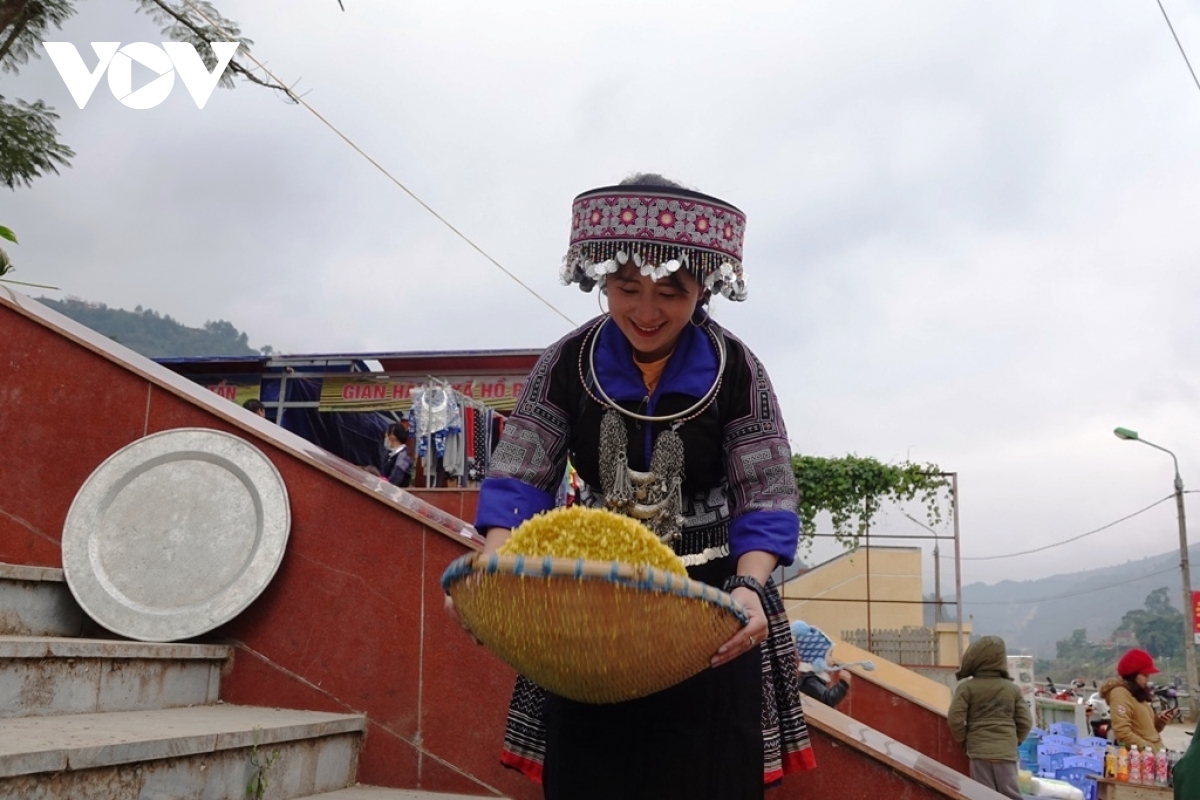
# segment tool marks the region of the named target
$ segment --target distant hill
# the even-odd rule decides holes
[[[206,322],[203,328],[192,328],[179,323],[170,316],[139,306],[133,311],[111,308],[102,303],[94,303],[71,297],[61,301],[39,296],[38,302],[150,358],[175,357],[248,355],[269,354],[274,350],[269,346],[257,349],[249,345],[247,333],[240,332],[229,322],[222,320]]]
[[[1001,582],[991,585],[976,583],[963,586],[964,613],[971,621],[975,635],[993,634],[1003,637],[1011,653],[1025,649],[1040,657],[1054,659],[1056,642],[1069,636],[1074,629],[1085,628],[1093,642],[1109,638],[1126,611],[1143,607],[1146,596],[1159,587],[1167,587],[1173,607],[1180,608],[1181,590],[1178,550],[1110,567],[1058,575],[1038,580]],[[1200,545],[1189,548],[1189,559],[1194,565],[1200,554]]]

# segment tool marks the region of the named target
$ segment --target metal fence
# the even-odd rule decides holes
[[[927,627],[907,627],[909,628],[876,630],[868,637],[868,630],[863,628],[841,632],[840,637],[843,641],[901,665],[938,665],[938,643],[935,629]]]
[[[940,523],[930,525],[924,507],[917,501],[906,504],[890,504],[881,508],[855,546],[846,546],[833,533],[831,523],[818,517],[816,534],[798,553],[798,565],[776,571],[789,617],[820,628],[829,636],[893,662],[909,666],[956,667],[969,640],[970,626],[963,623],[960,604],[959,525],[957,501],[951,503]],[[957,498],[957,475],[947,472],[952,498]]]

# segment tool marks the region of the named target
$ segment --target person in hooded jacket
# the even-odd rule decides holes
[[[1160,733],[1174,715],[1174,711],[1168,710],[1156,716],[1151,703],[1153,695],[1149,686],[1149,676],[1158,673],[1151,655],[1143,649],[1134,648],[1125,653],[1118,662],[1117,669],[1118,677],[1110,679],[1100,686],[1100,695],[1108,703],[1116,742],[1127,746],[1135,745],[1141,750],[1148,748],[1156,750],[1164,747]]]
[[[961,682],[955,689],[947,720],[953,737],[964,746],[970,765],[970,778],[1013,800],[1022,800],[1018,782],[1018,747],[1032,729],[1032,717],[1019,689],[1008,674],[1005,642],[999,636],[984,636],[972,644],[963,655],[962,665],[956,676]]]

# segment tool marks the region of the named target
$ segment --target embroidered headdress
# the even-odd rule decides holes
[[[706,290],[738,302],[746,298],[746,280],[741,258],[746,216],[737,208],[714,197],[677,187],[636,183],[595,189],[578,195],[573,202],[570,245],[559,276],[564,284],[578,283],[583,291],[589,291],[631,260],[643,273],[656,281],[684,267]]]

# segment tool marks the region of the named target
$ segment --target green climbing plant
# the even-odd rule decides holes
[[[855,547],[884,502],[906,502],[918,500],[924,505],[929,526],[936,527],[955,506],[949,478],[937,465],[926,463],[885,464],[873,458],[853,455],[837,458],[795,455],[792,463],[800,493],[801,539],[810,545],[815,531],[815,519],[818,513],[828,512],[832,519],[833,531],[838,541],[848,546]]]
[[[9,257],[4,249],[0,246],[0,276],[3,276],[11,272],[13,268]],[[4,226],[0,225],[0,238],[14,243],[18,243],[14,232],[10,229]]]
[[[15,269],[6,251],[0,246],[0,282],[17,284],[34,287],[48,289],[58,289],[56,287],[16,280],[8,277]],[[4,226],[0,225],[0,239],[6,240],[16,244],[17,240],[15,233],[10,229]]]
[[[254,731],[254,738],[250,753],[249,761],[252,769],[252,773],[246,787],[246,795],[253,800],[260,800],[264,797],[270,782],[270,771],[280,756],[279,750],[273,751],[269,757],[263,757],[259,750],[259,739],[262,732],[262,728],[255,726]]]

